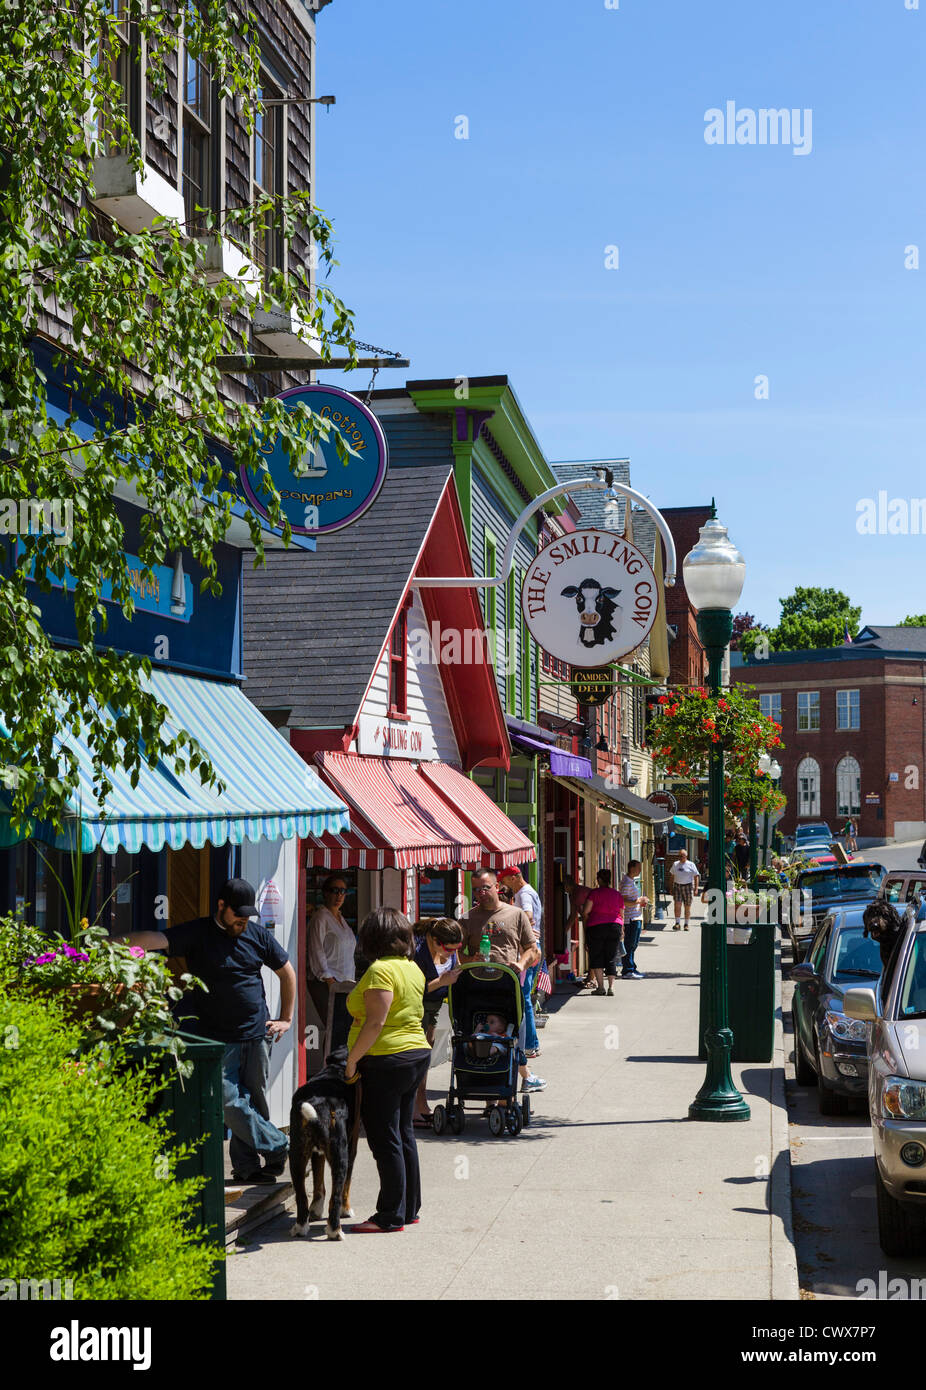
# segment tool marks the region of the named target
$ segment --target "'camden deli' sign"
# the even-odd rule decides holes
[[[551,656],[575,666],[590,668],[606,665],[640,646],[652,628],[658,607],[657,577],[643,554],[634,545],[611,532],[584,529],[561,538],[539,551],[526,573],[522,590],[522,608],[532,635]]]
[[[282,392],[279,397],[290,412],[302,404],[333,424],[353,451],[344,461],[338,456],[333,429],[328,441],[318,439],[313,452],[308,450],[301,461],[309,470],[296,476],[281,442],[268,442],[262,450],[267,468],[281,497],[281,505],[294,534],[315,535],[340,530],[357,520],[374,502],[385,480],[388,462],[385,436],[375,415],[355,396],[339,388],[323,385],[309,385]],[[265,499],[260,492],[260,475],[241,468],[241,481],[248,500],[256,510],[266,515]]]

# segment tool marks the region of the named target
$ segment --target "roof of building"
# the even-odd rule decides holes
[[[898,651],[926,653],[926,627],[919,627],[899,625],[893,626],[877,624],[865,626],[854,639],[852,645],[858,647],[863,645],[867,648],[874,648],[884,651]]]
[[[596,529],[616,531],[624,534],[627,500],[622,495],[615,499],[607,497],[605,491],[582,490],[574,494],[573,499],[581,514],[580,529]],[[603,459],[601,460],[550,462],[550,467],[559,481],[566,483],[592,476],[597,468],[607,468],[611,470],[615,481],[630,486],[630,463],[628,459]]]
[[[390,470],[374,506],[345,530],[319,537],[316,556],[290,551],[267,553],[265,568],[245,569],[243,602],[245,693],[258,707],[291,708],[290,724],[306,728],[350,725],[356,714],[452,469],[446,464]]]
[[[633,536],[633,542],[651,564],[655,564],[657,537],[657,530],[654,520],[643,508],[633,507],[631,512]]]

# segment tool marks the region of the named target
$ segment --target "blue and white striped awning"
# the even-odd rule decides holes
[[[350,829],[348,808],[236,686],[164,671],[152,671],[150,689],[170,711],[164,731],[184,729],[196,738],[225,787],[223,791],[202,785],[198,774],[161,761],[155,769],[143,764],[136,787],[122,767],[110,770],[112,790],[102,802],[95,796],[91,754],[82,740],[69,734],[63,740],[79,760],[80,784],[69,811],[79,820],[81,847],[86,854],[98,847],[110,854],[121,848],[135,854],[143,845],[155,852],[167,847],[214,845],[337,834]],[[71,832],[59,833],[47,822],[33,822],[26,834],[66,849],[74,843]],[[7,844],[14,836],[1,834]]]

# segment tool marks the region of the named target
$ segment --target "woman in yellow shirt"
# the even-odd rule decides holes
[[[359,1072],[361,1079],[361,1117],[381,1181],[376,1212],[366,1221],[347,1228],[354,1233],[381,1233],[402,1231],[405,1225],[417,1223],[420,1204],[420,1175],[413,1123],[415,1095],[429,1065],[430,1049],[422,1027],[424,976],[414,960],[414,936],[410,922],[394,908],[377,908],[365,918],[358,936],[358,954],[372,963],[347,998],[347,1008],[354,1020],[348,1038],[347,1079]]]

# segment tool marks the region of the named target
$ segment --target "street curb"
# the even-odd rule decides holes
[[[776,963],[775,1031],[773,1063],[770,1073],[770,1131],[772,1160],[769,1185],[771,1301],[796,1301],[801,1297],[793,1225],[790,1138],[785,1079],[785,1053],[782,1000],[781,946],[779,941],[776,945]]]

